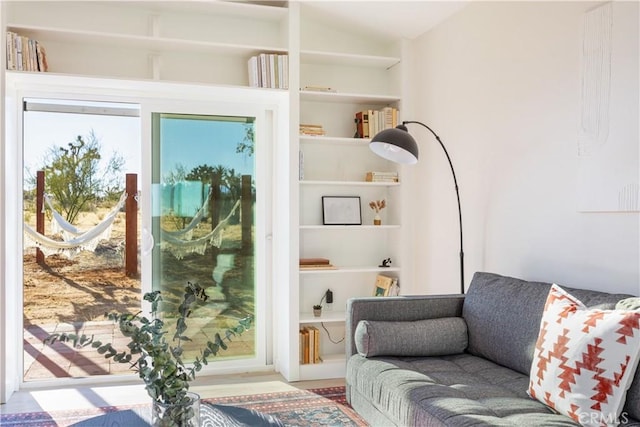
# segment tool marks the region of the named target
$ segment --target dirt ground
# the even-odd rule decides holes
[[[122,212],[115,221],[110,240],[101,242],[94,252],[83,252],[72,259],[59,255],[46,256],[44,266],[36,262],[35,249],[26,249],[24,256],[24,326],[64,322],[68,323],[104,320],[104,313],[116,311],[136,313],[140,310],[141,288],[140,279],[127,277],[124,271],[123,249],[124,243],[124,217]],[[254,305],[253,284],[246,281],[244,275],[254,273],[237,268],[225,275],[224,288],[207,291],[214,299],[227,301],[224,311],[216,314],[221,325],[234,324],[248,313],[253,313]],[[193,270],[193,278],[205,288],[216,285],[211,279],[212,264],[204,265],[198,261],[202,255],[195,254],[176,261],[174,265],[169,265],[163,274],[173,276],[176,271],[176,283],[185,284],[185,270],[200,268],[201,272]],[[81,213],[77,226],[81,228],[89,228],[99,222],[105,212]],[[232,250],[239,238],[239,226],[231,226],[225,233],[226,250]],[[249,260],[236,257],[236,265],[244,264]]]
[[[61,322],[70,323],[82,321],[104,320],[103,315],[111,311],[126,312],[136,312],[140,306],[140,280],[125,276],[123,267],[117,267],[90,269],[83,267],[82,255],[71,261],[58,254],[45,258],[45,265],[39,265],[34,254],[25,254],[24,259],[24,316],[25,324],[45,324]]]

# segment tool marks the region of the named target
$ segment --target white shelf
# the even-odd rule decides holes
[[[299,273],[305,275],[328,274],[360,273],[385,272],[398,272],[402,270],[398,267],[382,267],[372,266],[370,267],[338,267],[335,269],[300,269]]]
[[[210,14],[213,10],[218,14],[247,18],[251,18],[262,21],[266,20],[278,22],[286,18],[288,11],[287,7],[282,7],[271,5],[263,5],[246,2],[232,1],[189,1],[169,1],[153,2],[153,10],[161,11],[197,13]]]
[[[307,50],[300,51],[300,60],[302,63],[317,64],[327,64],[359,66],[365,67],[382,68],[387,69],[399,63],[400,57],[365,55],[331,52]]]
[[[300,225],[300,230],[311,230],[334,231],[348,230],[369,231],[374,230],[379,231],[393,229],[399,229],[401,225],[397,225],[391,224],[393,225]]]
[[[304,312],[300,313],[300,317],[299,322],[300,324],[325,323],[331,323],[344,322],[347,314],[343,311],[333,311],[323,310],[321,316],[317,317],[311,312]]]
[[[300,142],[306,143],[338,145],[351,146],[351,145],[356,146],[368,147],[370,139],[366,138],[341,137],[327,136],[322,136],[300,135],[299,138]]]
[[[124,46],[128,48],[152,50],[157,52],[170,51],[205,53],[241,56],[248,57],[266,51],[276,53],[287,53],[287,49],[276,46],[264,46],[211,42],[173,38],[98,32],[48,27],[28,26],[15,24],[8,26],[8,30],[16,32],[22,35],[26,35],[33,39],[50,41],[60,43],[76,44],[80,43],[98,46]]]
[[[399,102],[400,98],[397,96],[374,94],[346,93],[332,92],[305,91],[303,90],[299,92],[301,101],[325,102],[330,103],[346,103],[348,102],[362,104],[366,104],[382,106],[393,104]]]
[[[398,182],[380,182],[358,181],[318,180],[299,180],[300,185],[310,185],[333,186],[353,186],[376,187],[395,187],[401,184]]]
[[[316,364],[300,364],[300,378],[307,380],[312,380],[332,378],[344,378],[346,371],[346,359],[344,354],[339,355],[333,354],[321,355],[323,362]]]

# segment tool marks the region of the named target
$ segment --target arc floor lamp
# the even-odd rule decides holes
[[[430,127],[423,123],[418,121],[403,121],[402,124],[394,128],[384,130],[375,135],[371,140],[369,146],[372,151],[378,155],[393,162],[405,164],[413,164],[417,163],[419,156],[418,146],[414,138],[410,135],[406,126],[408,124],[417,124],[422,126],[431,132],[440,145],[444,152],[448,161],[453,177],[457,201],[459,222],[460,258],[460,289],[462,294],[465,294],[464,281],[464,261],[462,217],[459,190],[455,172],[451,159],[445,147],[440,138]]]

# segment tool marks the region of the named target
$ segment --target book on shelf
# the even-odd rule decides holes
[[[326,134],[324,130],[322,125],[314,124],[300,124],[299,127],[299,133],[302,135],[319,136],[323,136]]]
[[[314,365],[315,364],[319,363],[323,360],[320,358],[320,331],[317,327],[313,326],[308,327],[312,330],[313,330],[314,348],[314,352],[312,353],[313,357],[311,358],[310,356],[310,360],[313,360]]]
[[[249,59],[248,64],[249,87],[260,87],[261,78],[259,75],[258,56],[254,56]]]
[[[322,264],[309,264],[299,265],[299,269],[304,270],[335,270],[338,268],[337,267],[331,264],[324,264],[320,263]]]
[[[329,259],[318,257],[313,258],[299,258],[299,268],[302,269],[316,270],[329,269],[336,269],[336,267],[330,263]]]
[[[316,257],[312,257],[314,258],[300,258],[299,260],[299,264],[302,265],[330,265],[330,260],[326,258]]]
[[[400,288],[398,282],[398,278],[394,277],[389,289],[388,295],[386,296],[399,296],[400,294]]]
[[[301,349],[300,354],[301,352],[300,363],[303,364],[309,364],[309,330],[305,327],[300,330],[300,343]]]
[[[370,182],[397,182],[399,181],[397,172],[383,172],[371,171],[366,173],[365,177],[365,181]]]
[[[6,64],[7,70],[24,71],[31,71],[44,72],[48,71],[48,65],[45,48],[42,44],[37,41],[8,30],[6,36]]]
[[[356,138],[370,138],[369,131],[369,120],[368,111],[358,111],[356,115],[355,121],[357,126],[356,134]]]
[[[271,88],[288,89],[288,55],[275,53],[260,53],[260,54],[250,57],[247,62],[249,81],[249,86],[254,87]]]
[[[398,110],[394,107],[385,107],[380,110],[364,110],[355,113],[356,132],[355,137],[362,138],[370,138],[374,136],[379,132],[385,129],[393,128],[398,125]]]
[[[300,331],[299,338],[300,336],[300,364],[314,364],[321,363],[322,359],[320,356],[320,330],[314,326],[304,326]]]
[[[374,296],[390,296],[391,289],[395,282],[397,286],[397,278],[388,276],[381,274],[377,274],[374,289]]]

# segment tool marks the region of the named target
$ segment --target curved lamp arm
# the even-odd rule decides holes
[[[440,145],[444,152],[448,161],[453,177],[456,195],[458,209],[459,229],[460,251],[459,255],[460,259],[460,289],[462,294],[465,294],[464,281],[464,261],[462,217],[458,183],[453,165],[449,153],[438,135],[427,125],[418,121],[403,121],[402,125],[400,125],[393,129],[386,129],[375,135],[371,140],[370,147],[375,153],[394,162],[412,164],[417,162],[419,154],[417,144],[414,139],[408,132],[406,124],[417,124],[422,126],[431,132]]]

